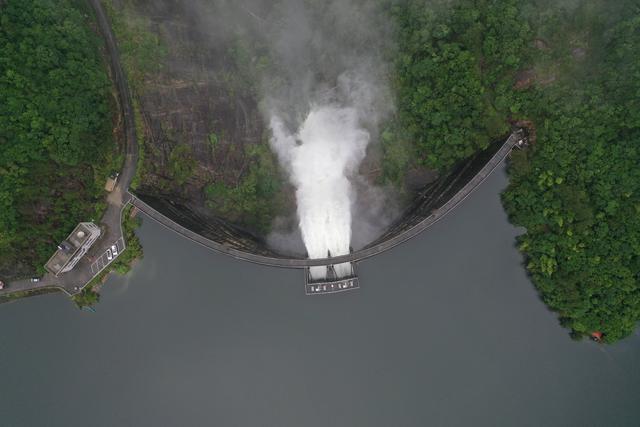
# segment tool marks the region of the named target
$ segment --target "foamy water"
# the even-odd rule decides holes
[[[326,105],[313,107],[295,135],[291,134],[277,115],[272,115],[271,124],[273,135],[271,143],[283,164],[289,169],[291,181],[296,188],[297,210],[302,237],[310,258],[326,258],[330,252],[332,256],[347,255],[350,249],[352,214],[351,216],[352,187],[348,177],[353,174],[364,157],[370,134],[359,127],[357,110],[354,108]],[[336,273],[340,276],[345,276],[351,273],[349,263],[335,265]],[[323,266],[310,269],[313,278],[322,278],[326,276],[326,270]]]

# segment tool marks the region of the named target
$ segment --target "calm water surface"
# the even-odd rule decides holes
[[[507,182],[503,173],[496,173],[453,214],[414,240],[386,254],[359,264],[362,290],[344,295],[304,297],[302,272],[259,267],[218,255],[187,241],[147,220],[140,231],[146,257],[127,278],[110,278],[95,314],[79,311],[61,295],[51,295],[0,306],[0,426],[346,426],[640,426],[640,335],[611,347],[572,342],[539,300],[523,270],[513,239],[519,232],[507,222],[498,197]]]

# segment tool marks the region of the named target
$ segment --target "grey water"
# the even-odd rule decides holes
[[[0,426],[323,426],[368,427],[385,426],[640,426],[640,338],[638,334],[610,347],[588,342],[573,342],[538,297],[523,268],[513,240],[520,231],[509,224],[498,197],[507,182],[504,172],[498,172],[449,216],[412,241],[359,265],[362,290],[337,295],[305,297],[302,272],[267,268],[230,259],[185,240],[147,219],[139,231],[146,255],[129,276],[109,278],[96,313],[79,311],[61,295],[49,295],[0,306]]]

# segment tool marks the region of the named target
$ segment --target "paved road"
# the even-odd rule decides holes
[[[124,251],[125,245],[122,230],[122,211],[132,198],[128,190],[135,173],[137,164],[138,152],[133,110],[130,93],[126,78],[120,63],[117,45],[108,20],[99,0],[88,0],[95,12],[99,29],[103,36],[109,57],[112,78],[117,89],[119,105],[124,123],[125,145],[124,149],[125,155],[124,165],[120,173],[117,185],[107,198],[107,208],[99,223],[103,234],[73,270],[58,277],[48,274],[35,283],[28,280],[23,280],[10,282],[7,288],[0,291],[0,295],[18,291],[33,290],[48,287],[57,287],[72,295],[78,292],[101,271],[96,269],[95,261],[100,259],[113,244],[121,245]],[[102,269],[107,266],[103,263]]]

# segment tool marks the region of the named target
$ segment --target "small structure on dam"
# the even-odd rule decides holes
[[[326,265],[326,278],[318,279],[313,279],[309,266],[305,268],[305,291],[306,295],[328,294],[342,292],[352,290],[359,289],[359,280],[356,271],[355,263],[351,262],[349,264],[350,274],[344,277],[338,277],[333,264]]]

